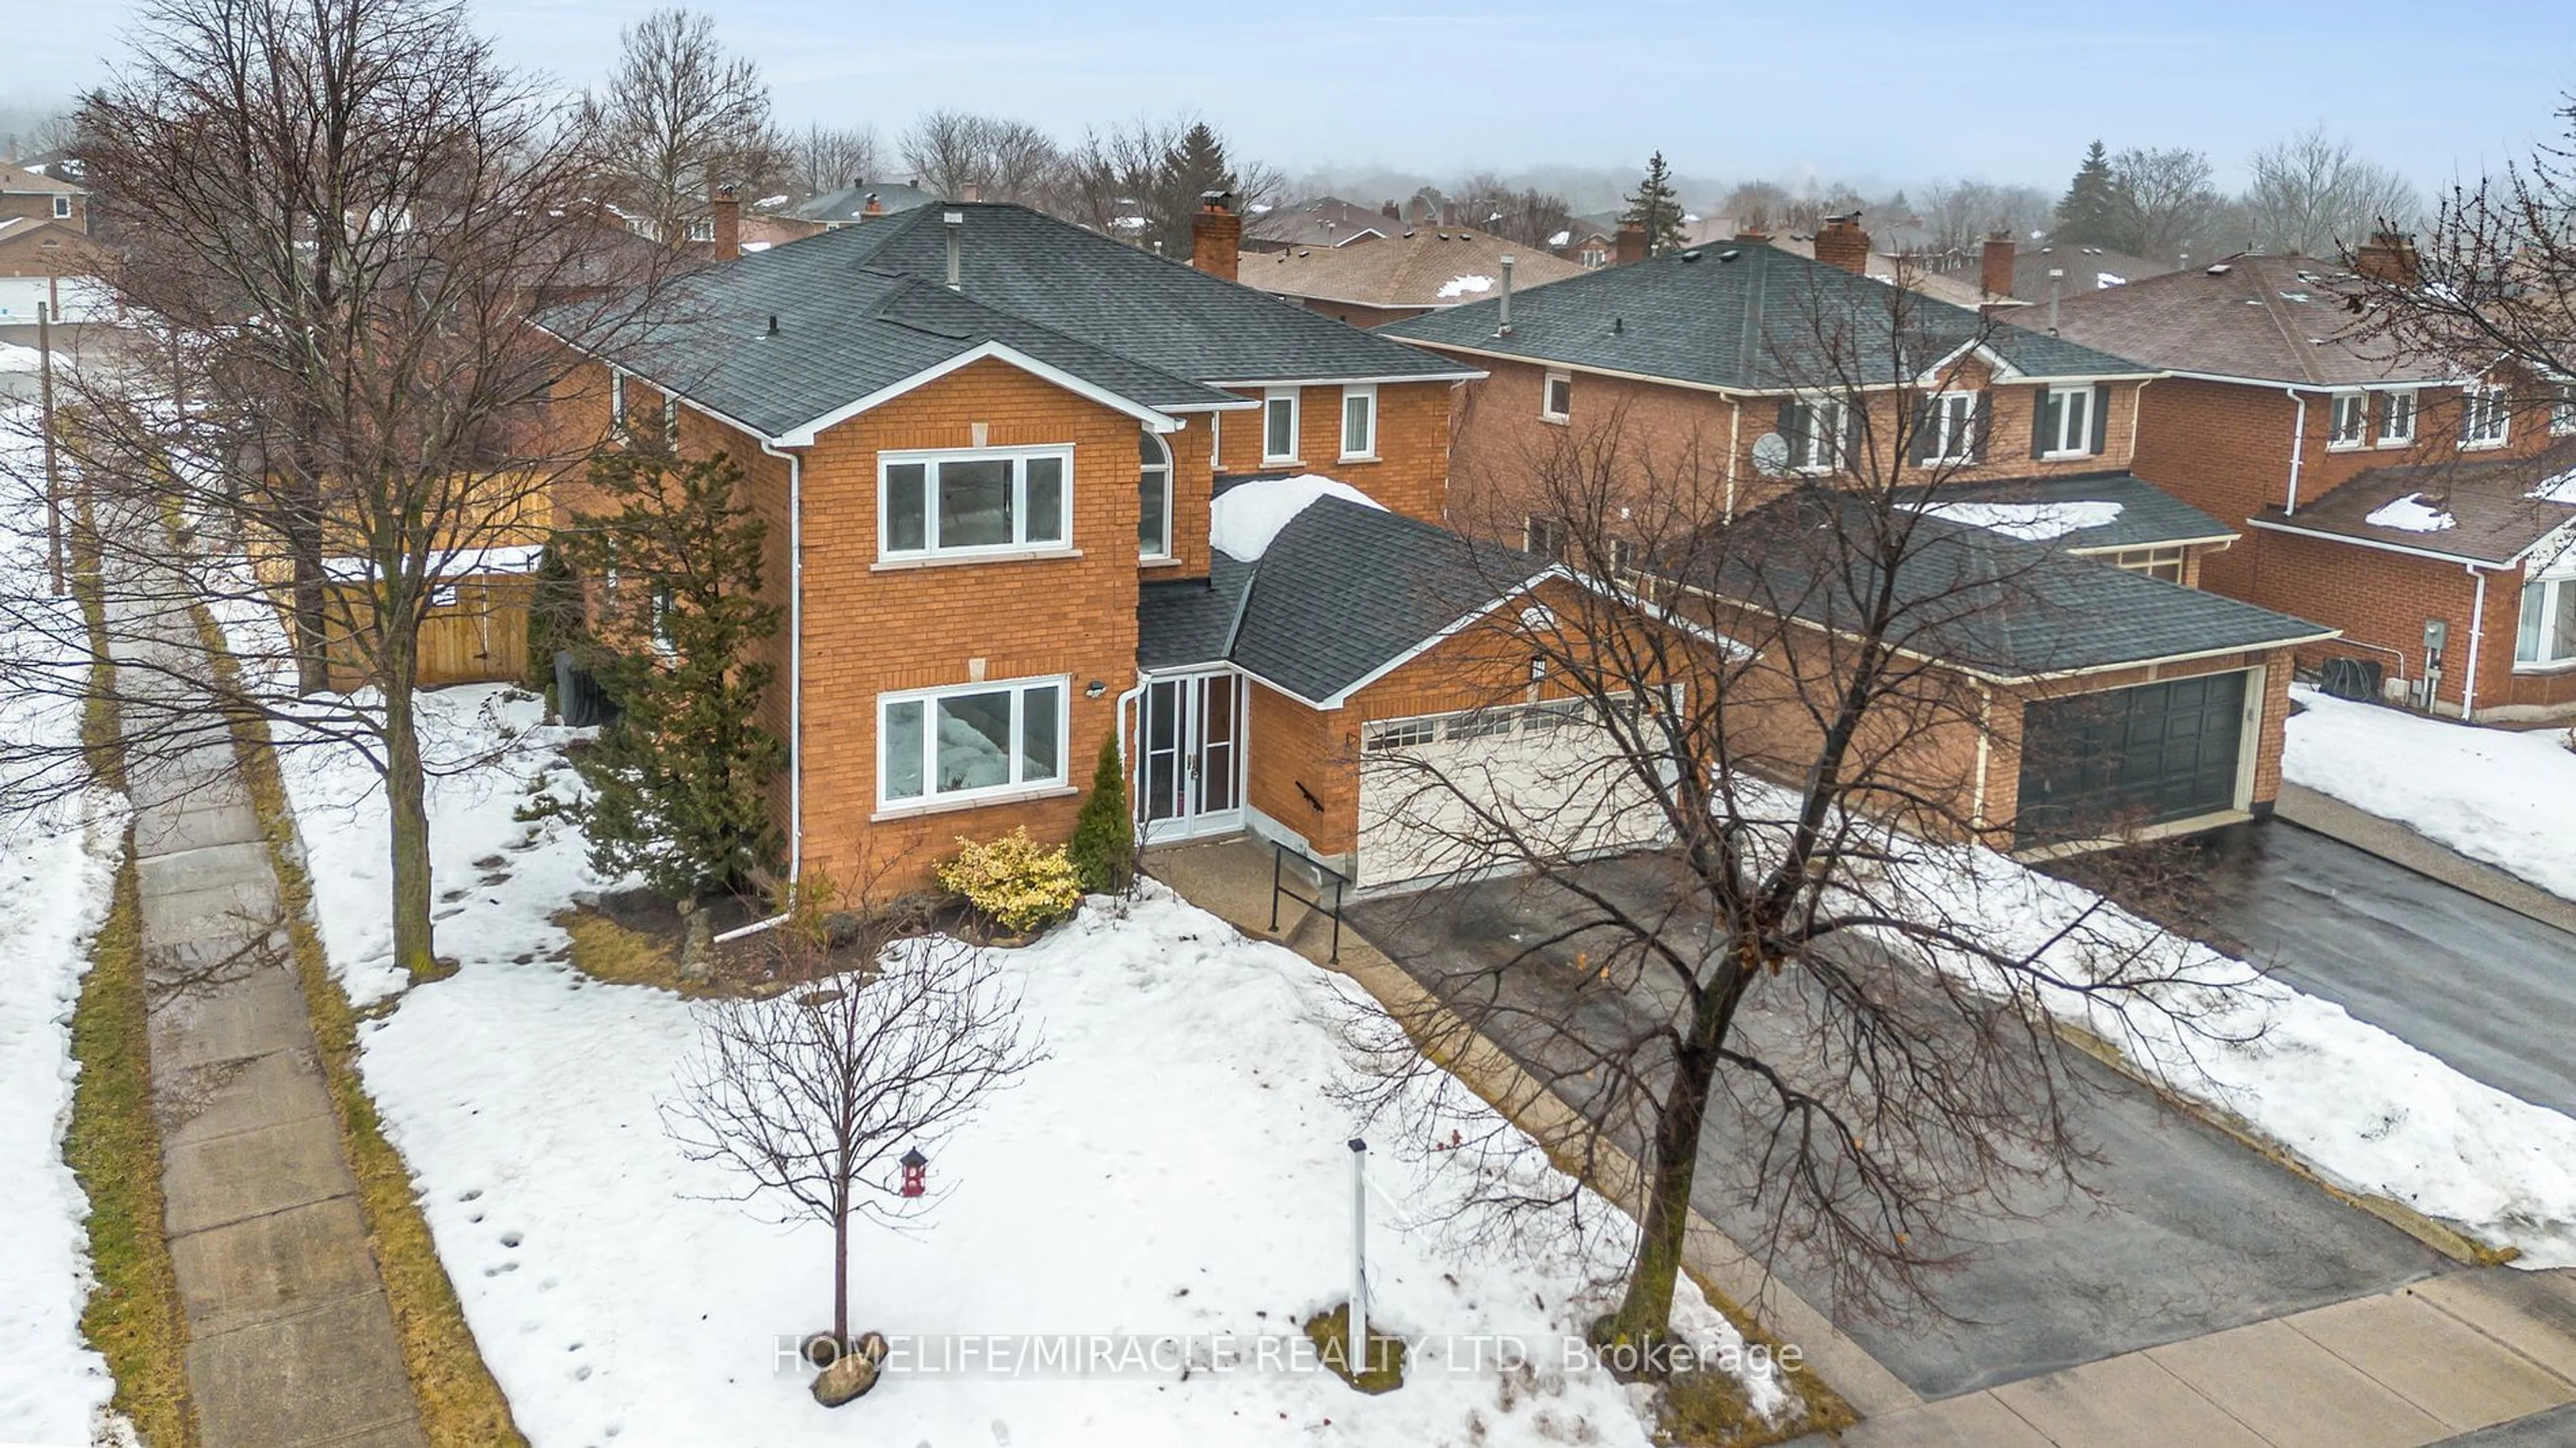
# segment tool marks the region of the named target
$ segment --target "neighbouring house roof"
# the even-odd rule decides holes
[[[2576,520],[2576,440],[2534,456],[2474,458],[2372,468],[2359,473],[2293,514],[2270,505],[2250,520],[2255,527],[2313,534],[2334,539],[2498,567],[2512,566]]]
[[[831,225],[843,225],[866,220],[866,207],[873,196],[886,215],[936,205],[941,199],[936,193],[902,182],[856,180],[849,186],[814,196],[785,209],[781,214],[791,218]]]
[[[89,194],[85,188],[62,179],[14,165],[0,164],[0,194],[47,194],[81,196]]]
[[[1584,274],[1585,268],[1539,249],[1469,230],[1426,228],[1358,246],[1296,248],[1272,252],[1245,252],[1240,259],[1239,280],[1273,294],[1391,309],[1453,307],[1499,294],[1502,257],[1513,257],[1515,292]]]
[[[2011,371],[2029,379],[2149,376],[2156,370],[2104,352],[1978,316],[1976,311],[1923,296],[1893,308],[1890,286],[1765,244],[1692,249],[1623,266],[1588,271],[1514,299],[1511,333],[1498,336],[1498,307],[1492,300],[1410,318],[1379,330],[1382,335],[1485,353],[1728,389],[1773,392],[1843,384],[1892,385],[1915,379],[1899,375],[1899,359],[1917,373],[1981,339]],[[1833,338],[1849,370],[1837,365],[1819,338]],[[1900,310],[1909,334],[1900,347],[1894,334]]]
[[[2018,250],[2014,259],[2012,295],[2021,302],[2044,305],[2050,296],[2050,269],[2061,269],[2064,274],[2057,284],[2060,299],[2171,274],[2175,269],[2172,265],[2096,247],[2046,245]]]
[[[1258,560],[1246,562],[1218,550],[1208,579],[1148,585],[1139,596],[1139,664],[1147,670],[1229,662],[1311,704],[1335,708],[1350,693],[1497,604],[1526,590],[1554,569],[1547,559],[1470,539],[1447,529],[1342,496],[1308,494],[1294,515],[1277,528]],[[1306,479],[1263,479],[1234,484],[1237,489],[1292,488]]]
[[[1924,296],[1957,307],[1972,309],[1996,301],[1984,293],[1975,270],[1934,271],[1916,253],[1901,251],[1874,239],[1867,272],[1873,280],[1894,285],[1901,278],[1908,288]],[[1759,243],[1810,260],[1814,259],[1814,235],[1803,232],[1772,234]]]
[[[2359,386],[2378,383],[2445,380],[2454,371],[2440,363],[2402,358],[2391,345],[2363,337],[2350,301],[2359,293],[2360,281],[2336,262],[2309,258],[2239,254],[2213,263],[2131,281],[2125,286],[2065,293],[2058,309],[2060,336],[2173,371],[2311,386]]]
[[[1247,244],[1266,248],[1283,246],[1336,247],[1360,237],[1392,237],[1403,231],[1405,222],[1385,216],[1380,208],[1360,205],[1336,197],[1326,196],[1274,207],[1256,219],[1247,217]]]
[[[1933,490],[1933,511],[1950,521],[1968,523],[2080,555],[2149,547],[2233,541],[2239,534],[2213,516],[2130,472],[1943,483]]]
[[[2003,682],[2109,670],[2155,662],[2323,640],[2337,631],[2276,612],[1981,528],[1929,516],[1921,518],[1893,582],[1906,612],[1891,642],[1910,653]],[[1836,529],[1870,528],[1867,503],[1821,486],[1799,490],[1743,517],[1700,561],[1677,570],[1680,582],[1718,597],[1834,630],[1850,630],[1859,619],[1859,599],[1874,593],[1877,580],[1860,550],[1838,541]]]

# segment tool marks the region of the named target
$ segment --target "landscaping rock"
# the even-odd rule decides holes
[[[879,1365],[886,1353],[885,1340],[874,1332],[862,1336],[851,1351],[822,1369],[812,1385],[811,1392],[817,1402],[826,1407],[837,1407],[865,1394],[873,1388],[879,1376]]]

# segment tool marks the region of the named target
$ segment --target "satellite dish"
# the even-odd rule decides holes
[[[1785,477],[1792,471],[1790,445],[1779,432],[1768,432],[1756,439],[1751,450],[1752,461],[1757,471],[1768,477]]]

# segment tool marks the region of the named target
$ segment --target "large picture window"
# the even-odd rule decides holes
[[[2551,665],[2576,663],[2576,572],[2564,576],[2527,581],[2523,589],[2515,656],[2518,665]]]
[[[1140,557],[1153,561],[1172,556],[1171,526],[1173,483],[1173,461],[1168,445],[1153,432],[1140,432],[1139,535]]]
[[[1063,784],[1068,684],[1062,677],[879,696],[880,802],[886,807],[957,802]]]
[[[1067,546],[1070,528],[1072,449],[1052,447],[1037,449],[988,449],[951,453],[881,453],[881,554],[890,559],[1055,550]]]

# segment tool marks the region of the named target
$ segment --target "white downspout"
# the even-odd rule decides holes
[[[1730,431],[1725,486],[1724,520],[1731,525],[1736,511],[1738,452],[1741,416],[1745,400],[1740,396],[1733,398],[1730,413]]]
[[[2465,564],[2466,570],[2476,583],[2468,639],[2468,666],[2464,684],[2462,720],[2474,723],[2474,704],[2483,629],[2483,614],[2487,580],[2487,575],[2474,564]]]
[[[790,712],[788,745],[790,782],[790,854],[788,880],[791,890],[801,879],[802,835],[801,703],[802,691],[802,641],[801,452],[777,449],[769,439],[762,438],[759,445],[764,453],[787,461],[789,468],[790,603],[789,608],[790,656],[789,664]]]
[[[2290,387],[2283,390],[2295,402],[2297,410],[2294,425],[2293,445],[2285,504],[2285,515],[2295,515],[2299,499],[2299,488],[2302,476],[2305,423],[2305,400],[2298,388]]]

